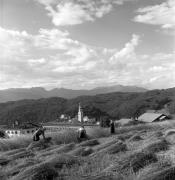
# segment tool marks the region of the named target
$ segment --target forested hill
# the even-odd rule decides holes
[[[137,116],[144,112],[148,109],[161,109],[165,107],[171,112],[169,113],[175,113],[175,88],[164,90],[157,90],[149,91],[142,93],[120,93],[120,92],[90,96],[81,96],[74,99],[69,99],[69,100],[61,98],[56,97],[36,100],[25,100],[3,103],[0,104],[0,124],[10,124],[14,122],[14,120],[18,120],[21,122],[28,122],[26,121],[35,122],[43,122],[52,121],[58,118],[61,114],[65,113],[73,117],[77,114],[78,107],[78,103],[81,102],[82,106],[83,106],[84,114],[92,117],[107,116],[117,119],[124,117],[126,118],[129,117]]]

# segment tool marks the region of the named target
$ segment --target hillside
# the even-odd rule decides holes
[[[64,130],[60,132],[50,132],[46,133],[46,140],[41,139],[40,141],[32,142],[32,138],[28,136],[9,139],[0,139],[0,179],[3,180],[149,180],[174,180],[175,176],[175,161],[174,157],[175,141],[175,130],[173,129],[175,126],[175,121],[165,122],[123,127],[119,129],[116,128],[116,133],[110,136],[109,129],[103,128],[95,128],[87,129],[87,139],[81,142],[77,140],[77,134],[75,130]]]
[[[15,101],[25,99],[36,99],[54,97],[60,97],[68,99],[75,98],[79,96],[83,96],[88,95],[90,96],[100,94],[104,94],[114,92],[143,92],[147,91],[146,89],[139,87],[133,86],[129,86],[115,85],[117,86],[102,87],[98,87],[94,89],[88,90],[76,90],[61,88],[55,88],[51,90],[45,90],[45,89],[40,87],[30,88],[15,88],[3,90],[0,90],[0,102]]]
[[[159,109],[166,108],[171,113],[175,113],[175,88],[164,90],[157,90],[149,91],[142,93],[123,93],[119,92],[92,96],[82,96],[72,99],[68,100],[61,98],[55,97],[36,100],[25,100],[3,103],[0,104],[0,123],[11,125],[16,119],[20,122],[28,122],[26,121],[35,122],[46,122],[56,120],[63,112],[73,117],[77,114],[78,107],[78,103],[81,102],[84,111],[84,115],[89,115],[87,116],[99,118],[101,116],[107,116],[115,119],[131,117],[140,115],[148,109]]]

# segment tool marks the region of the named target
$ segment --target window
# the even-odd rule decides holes
[[[17,134],[17,131],[15,131],[15,134]]]
[[[27,131],[27,133],[30,133],[30,131]]]
[[[8,134],[10,134],[10,131],[7,131]]]
[[[11,134],[14,134],[13,130],[12,132],[11,130]]]

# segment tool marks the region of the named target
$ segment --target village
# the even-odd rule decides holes
[[[116,128],[118,128],[122,126],[131,125],[136,125],[142,123],[148,123],[159,122],[167,120],[169,120],[170,114],[166,113],[167,112],[161,113],[160,111],[152,110],[148,110],[137,118],[123,118],[119,120],[113,120],[109,118],[105,119],[104,120],[103,118],[104,122],[96,121],[96,119],[94,118],[88,118],[88,116],[84,116],[83,109],[81,106],[81,103],[79,103],[77,112],[78,112],[76,117],[71,119],[70,116],[69,116],[65,114],[61,114],[59,118],[54,121],[41,124],[45,129],[46,127],[46,132],[59,132],[63,130],[74,129],[78,129],[81,125],[85,126],[86,129],[99,127],[106,128],[110,127],[110,121],[114,122]],[[15,137],[26,136],[34,134],[37,130],[39,126],[33,123],[26,123],[20,124],[17,119],[12,125],[11,128],[6,128],[4,125],[2,129],[4,130],[7,135],[7,137],[11,137],[9,138]]]

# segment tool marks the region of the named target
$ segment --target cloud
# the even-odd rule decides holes
[[[113,7],[114,6],[123,4],[124,1],[130,1],[128,0],[95,0],[91,1],[85,0],[67,0],[63,1],[59,0],[34,0],[44,5],[46,10],[47,10],[48,14],[52,19],[52,23],[56,26],[61,26],[74,25],[81,24],[87,21],[94,22],[97,18],[101,18],[105,15],[112,11]]]
[[[144,86],[150,88],[163,88],[175,86],[175,75],[174,71],[175,65],[174,60],[175,52],[167,54],[166,53],[146,54],[138,54],[136,50],[142,41],[140,35],[133,34],[130,40],[124,44],[123,48],[119,49],[112,49],[97,47],[93,47],[75,40],[71,39],[68,32],[55,29],[47,30],[49,29],[40,29],[37,35],[28,34],[27,32],[22,32],[0,28],[0,44],[2,52],[0,55],[0,84],[1,88],[18,87],[43,86],[46,87],[64,87],[76,89],[83,88],[92,88],[98,86],[119,84]]]
[[[138,15],[134,18],[134,21],[147,24],[155,25],[159,25],[164,29],[168,29],[175,28],[175,1],[173,0],[167,0],[167,1],[162,3],[158,5],[143,7],[145,8],[139,8],[137,11]]]

